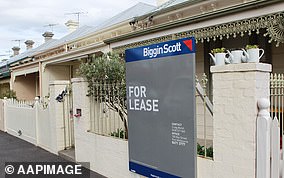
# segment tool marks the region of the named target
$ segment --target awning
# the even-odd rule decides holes
[[[45,63],[45,65],[56,64],[67,62],[73,61],[81,59],[88,58],[88,55],[79,55],[81,56],[72,57],[66,56],[68,57],[57,59],[58,60],[53,60]]]
[[[276,43],[276,47],[278,47],[280,43],[284,43],[284,31],[283,27],[284,21],[284,12],[279,12],[281,13],[270,14],[262,16],[240,20],[221,24],[217,24],[213,26],[190,30],[173,34],[168,35],[146,40],[128,44],[114,48],[114,51],[120,53],[124,53],[126,49],[147,45],[153,44],[166,41],[188,37],[196,37],[196,42],[213,41],[217,39],[230,38],[234,38],[238,36],[242,37],[246,34],[251,35],[253,31],[259,34],[260,29],[266,29],[267,33],[263,34],[269,38],[269,43],[274,42]]]
[[[33,67],[35,68],[31,68],[23,70],[12,72],[13,76],[12,74],[13,78],[13,81],[15,81],[15,78],[18,76],[26,75],[29,74],[34,73],[39,71],[39,67]]]

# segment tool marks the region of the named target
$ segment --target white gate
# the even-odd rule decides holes
[[[67,149],[75,146],[74,135],[74,131],[73,112],[73,98],[72,94],[71,85],[68,85],[65,90],[64,96],[62,101],[63,107],[63,113],[64,137],[64,145],[65,149]]]

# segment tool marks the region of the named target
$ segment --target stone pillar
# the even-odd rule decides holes
[[[91,138],[86,135],[90,129],[90,100],[88,96],[87,97],[88,86],[88,82],[82,78],[72,78],[71,81],[72,85],[73,99],[73,111],[74,115],[77,115],[76,111],[77,109],[81,109],[81,116],[79,117],[74,117],[74,126],[75,150],[75,160],[80,162],[87,162],[92,159],[92,155],[89,155],[90,159],[86,160],[84,159],[84,155],[89,148],[87,147],[90,145],[84,145],[88,142],[90,143],[95,141],[94,137]],[[91,160],[89,169],[93,166],[93,162]],[[85,140],[89,138],[90,140],[87,141]],[[85,165],[83,166],[87,167],[89,166]],[[95,170],[94,168],[91,170]],[[90,134],[94,135],[93,133]]]
[[[213,75],[213,105],[214,103],[213,113],[214,141],[213,139],[214,155],[214,178],[256,178],[256,122],[258,111],[257,104],[257,100],[261,98],[265,98],[269,99],[269,72],[271,72],[271,64],[255,63],[245,63],[243,64],[234,64],[219,66],[212,66],[211,71]]]
[[[73,100],[73,113],[76,114],[76,109],[81,109],[82,113],[82,116],[74,119],[76,129],[74,130],[78,130],[78,129],[83,132],[85,132],[88,130],[90,130],[90,100],[88,96],[87,97],[88,86],[88,82],[82,78],[74,78],[70,81],[72,82]],[[78,135],[76,136],[76,132],[75,135],[76,138]]]
[[[58,95],[62,93],[62,92],[70,83],[70,81],[53,81],[49,83],[50,93],[50,111],[51,115],[50,119],[52,120],[51,123],[51,129],[50,133],[52,138],[56,138],[52,140],[52,151],[57,154],[59,153],[57,152],[64,149],[64,136],[63,107],[63,102],[59,102],[55,100]]]

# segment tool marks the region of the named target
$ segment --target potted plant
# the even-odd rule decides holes
[[[215,54],[218,53],[225,53],[226,49],[223,47],[221,48],[216,48],[211,50],[211,53]]]
[[[225,64],[226,52],[225,54],[226,49],[222,47],[223,48],[216,48],[211,50],[211,54],[210,52],[209,54],[211,57],[215,65],[223,65]]]
[[[260,47],[257,45],[246,45],[246,50],[251,49],[255,49]]]
[[[246,50],[242,49],[246,57],[243,62],[252,62],[250,63],[254,62],[258,63],[260,59],[263,55],[264,54],[264,50],[259,48],[259,46],[257,45],[246,45]],[[261,51],[261,55],[260,53]]]

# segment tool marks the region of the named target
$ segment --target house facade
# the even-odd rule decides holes
[[[283,43],[282,27],[283,10],[282,12],[283,2],[274,0],[272,1],[237,0],[233,1],[187,1],[169,1],[156,8],[143,4],[139,4],[121,13],[97,27],[82,27],[54,43],[49,44],[42,44],[47,47],[35,49],[33,54],[29,56],[31,62],[24,57],[16,57],[19,61],[12,66],[11,79],[11,89],[16,90],[20,85],[21,72],[16,71],[33,70],[40,72],[35,76],[27,76],[31,78],[39,78],[38,84],[34,84],[34,96],[39,96],[43,97],[48,95],[47,88],[49,81],[56,80],[66,79],[70,80],[76,73],[81,60],[85,61],[93,55],[111,51],[123,53],[125,49],[168,40],[194,36],[197,42],[197,64],[196,69],[198,76],[205,73],[210,77],[209,66],[214,65],[208,53],[214,48],[224,47],[229,50],[240,49],[250,44],[256,44],[266,51],[260,61],[273,64],[273,72],[283,72],[283,65],[281,60]],[[18,76],[19,86],[16,81],[17,81],[15,76]],[[36,63],[38,64],[32,67]]]
[[[195,37],[197,42],[196,65],[196,74],[200,79],[205,72],[209,79],[208,93],[212,97],[212,84],[210,68],[214,64],[209,54],[212,49],[224,47],[229,50],[245,48],[246,45],[256,45],[265,50],[260,62],[272,64],[272,73],[284,73],[283,59],[284,55],[283,49],[284,35],[284,19],[284,2],[280,0],[236,0],[232,1],[220,0],[209,1],[195,0],[169,0],[156,7],[143,4],[139,4],[121,13],[97,27],[81,27],[59,40],[51,40],[24,55],[12,58],[9,62],[11,77],[9,81],[11,89],[15,90],[19,99],[31,100],[36,96],[44,97],[49,96],[50,82],[58,80],[68,80],[78,77],[77,71],[81,62],[86,62],[99,55],[111,51],[124,55],[126,49],[180,38]],[[122,175],[128,177],[130,173],[127,169],[127,144],[125,140],[114,141],[107,137],[111,141],[106,144],[103,136],[91,132],[87,126],[89,121],[76,121],[78,131],[74,138],[79,140],[76,147],[76,157],[79,161],[86,160],[91,162],[91,169],[109,176],[116,173],[116,169],[107,173],[103,165],[96,165],[96,161],[103,160],[104,150],[109,150],[116,144],[118,150],[122,150],[117,157],[112,153],[105,158],[119,160],[123,157]],[[204,136],[204,130],[208,129],[206,134],[207,140],[212,140],[213,134],[213,122],[212,117],[208,113],[206,129],[203,120],[197,120],[197,138],[202,140]],[[79,100],[80,106],[84,106],[83,111],[88,107],[86,99],[81,101],[81,95],[76,95],[74,99]],[[84,151],[87,148],[97,148],[101,149],[100,155]],[[83,81],[72,79],[78,89],[86,87],[78,84]],[[197,110],[197,115],[202,113]]]
[[[130,19],[145,14],[156,7],[142,3],[138,3],[138,4],[130,8],[99,25],[94,27],[86,26],[81,27],[60,39],[58,40],[52,39],[53,34],[49,32],[44,33],[45,43],[38,47],[27,51],[19,55],[12,57],[8,62],[10,67],[7,73],[11,75],[10,82],[10,89],[16,91],[18,99],[25,100],[32,100],[36,96],[44,97],[49,95],[48,90],[49,82],[56,80],[69,80],[77,76],[77,71],[80,63],[86,61],[95,55],[99,55],[111,51],[108,44],[103,43],[104,40],[118,35],[127,33],[131,28],[128,24]],[[3,63],[2,67],[5,67]]]

